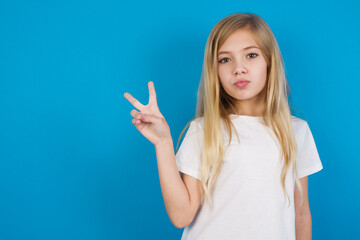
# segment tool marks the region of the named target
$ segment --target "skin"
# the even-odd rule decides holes
[[[225,63],[219,63],[219,78],[223,87],[227,93],[238,100],[236,108],[237,114],[253,116],[261,116],[264,109],[266,76],[266,63],[261,54],[260,49],[253,48],[245,51],[244,47],[253,46],[259,47],[254,40],[250,32],[245,30],[239,30],[230,35],[219,50],[219,52],[224,51],[228,51],[231,53],[222,54],[217,57]],[[134,109],[130,113],[133,118],[132,122],[137,129],[158,149],[169,144],[172,148],[170,129],[165,119],[158,108],[154,83],[148,81],[149,95],[149,102],[146,106],[141,103],[129,93],[124,93],[124,96],[138,111]],[[312,225],[308,197],[308,176],[300,179],[304,195],[303,204],[299,207],[301,195],[296,186],[294,194],[295,210],[296,240],[310,240],[312,237]],[[239,78],[244,78],[251,81],[244,89],[240,89],[233,85]],[[170,178],[166,176],[159,179]],[[173,181],[169,185],[174,186]],[[176,166],[175,171],[177,172]]]
[[[124,96],[138,111],[137,112],[134,108],[130,113],[133,118],[132,122],[139,132],[145,137],[156,147],[157,147],[163,144],[167,144],[172,141],[170,129],[164,117],[161,113],[157,103],[157,101],[154,83],[151,81],[148,82],[149,96],[149,101],[147,105],[144,105],[141,103],[129,93],[125,91]]]
[[[265,108],[266,87],[267,77],[267,64],[258,45],[253,37],[251,32],[247,29],[239,29],[230,35],[225,41],[218,51],[218,74],[220,82],[227,94],[237,99],[236,107],[237,114],[251,116],[262,116]],[[301,195],[297,187],[295,187],[294,195],[295,211],[296,240],[308,240],[312,239],[312,224],[308,198],[308,176],[300,179],[304,195],[303,204],[299,207]],[[240,88],[233,84],[240,79],[245,79],[250,81],[246,87]],[[251,46],[254,46],[258,48],[244,49]],[[220,53],[225,51],[228,53]]]
[[[295,210],[295,221],[296,239],[299,240],[311,240],[312,238],[312,222],[311,215],[308,198],[308,176],[304,177],[299,179],[299,180],[301,184],[303,191],[304,196],[302,205],[300,206],[301,195],[300,192],[296,186],[295,188],[294,196]]]
[[[246,29],[240,29],[231,34],[225,41],[218,51],[218,74],[220,82],[224,89],[229,95],[238,100],[236,104],[236,110],[238,115],[261,116],[265,108],[265,99],[267,75],[267,65],[265,60],[258,45],[255,41],[250,31]],[[244,88],[240,88],[233,84],[240,79],[245,79],[251,82]],[[250,46],[254,46],[258,48],[243,49]],[[226,51],[230,53],[220,53],[223,51]]]

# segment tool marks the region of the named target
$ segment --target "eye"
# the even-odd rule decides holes
[[[224,58],[220,60],[219,63],[224,63],[226,62],[222,61],[230,58]]]
[[[250,55],[256,55],[255,57],[251,57],[249,58],[254,58],[259,55],[255,53],[250,53],[249,55],[248,53],[248,57]]]

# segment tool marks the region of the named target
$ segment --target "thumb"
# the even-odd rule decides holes
[[[150,114],[148,114],[140,113],[141,119],[140,117],[141,121],[146,122],[148,122],[159,123],[161,119],[158,117],[154,115]]]

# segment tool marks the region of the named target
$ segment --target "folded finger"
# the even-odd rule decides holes
[[[134,119],[140,112],[135,110],[134,108],[130,113],[130,114]]]

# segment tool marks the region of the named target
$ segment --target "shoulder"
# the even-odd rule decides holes
[[[204,125],[204,117],[199,117],[191,121],[190,126],[195,129],[202,130]]]
[[[295,136],[297,135],[301,135],[305,134],[309,127],[307,121],[305,120],[292,115],[291,116],[291,120],[293,129]]]
[[[307,121],[293,115],[291,115],[291,121],[294,132],[297,136],[297,134],[305,133],[308,129],[309,127]],[[198,130],[203,130],[204,124],[204,117],[199,117],[193,120],[192,120],[189,126],[189,129],[193,130],[191,131]]]
[[[187,132],[187,135],[198,134],[203,131],[203,121],[204,123],[203,117],[199,117],[194,119],[190,122]]]
[[[304,146],[304,144],[308,144],[310,143],[312,138],[312,134],[309,126],[307,121],[297,117],[293,116],[291,116],[292,120],[292,124],[294,136],[297,143],[299,147]]]

